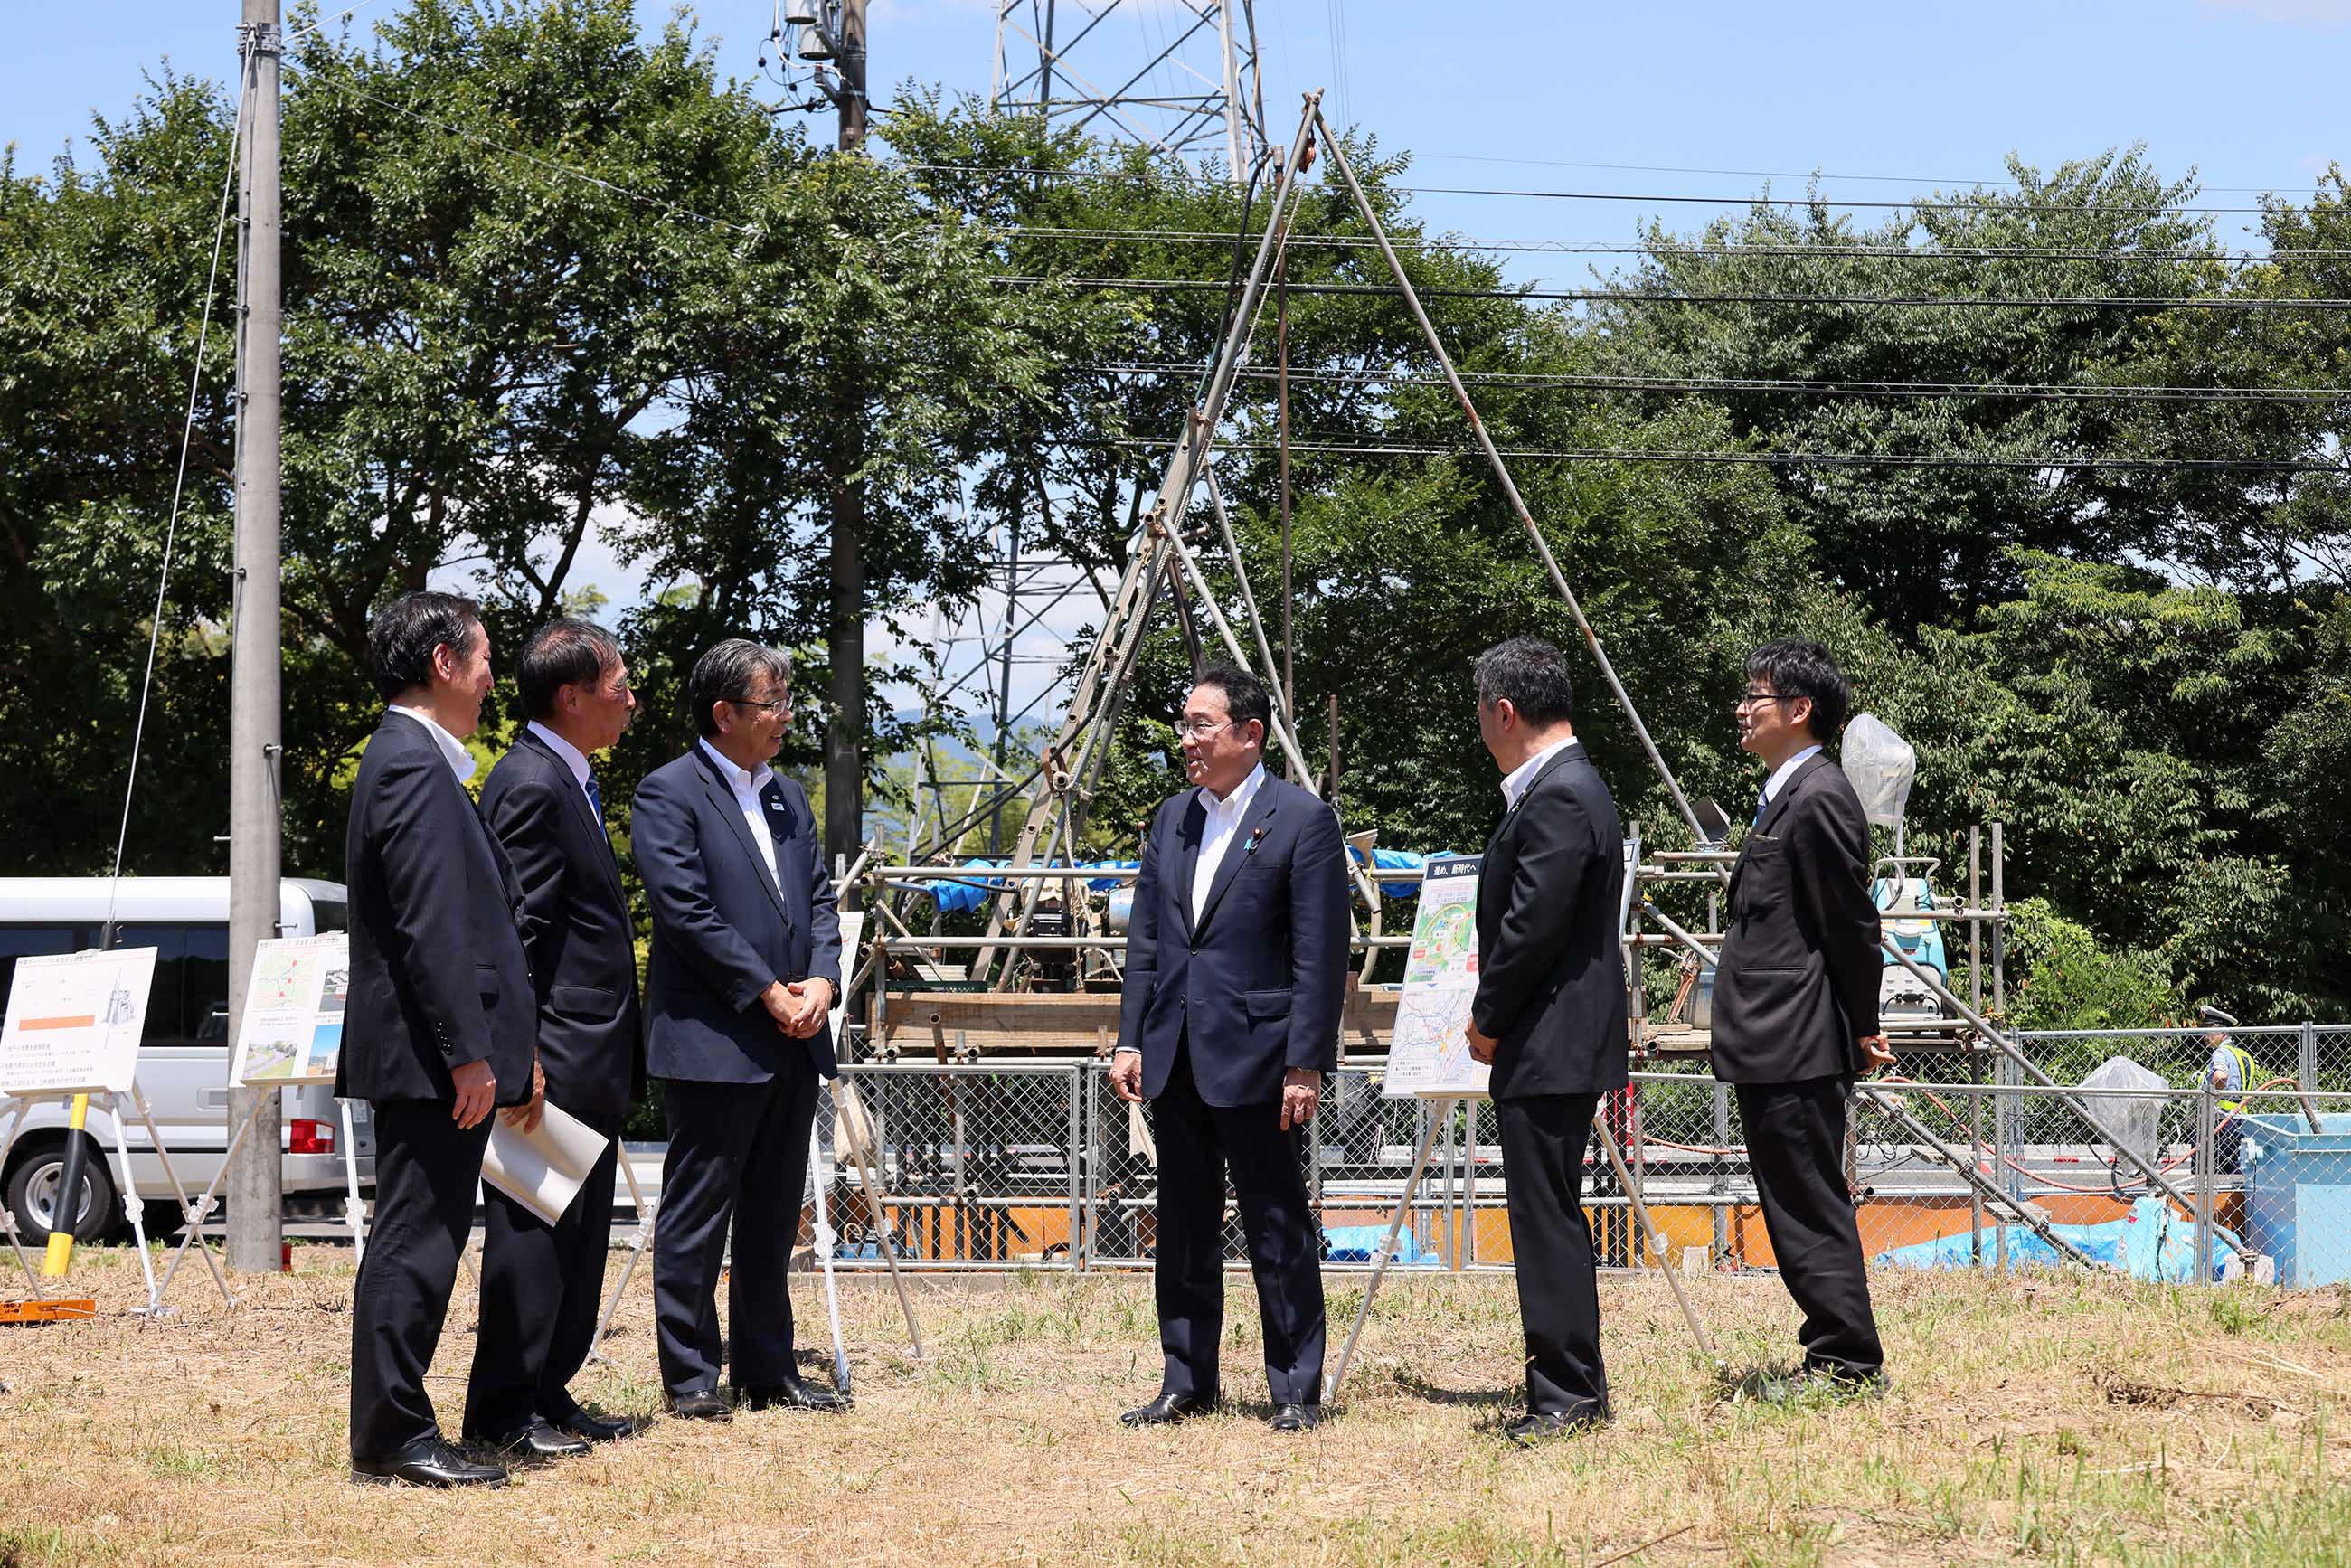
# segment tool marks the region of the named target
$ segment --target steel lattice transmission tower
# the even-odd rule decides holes
[[[1221,152],[1232,178],[1241,181],[1267,143],[1252,0],[999,0],[989,101],[993,110],[1036,112],[1048,121],[1089,128],[1096,134],[1191,158]]]

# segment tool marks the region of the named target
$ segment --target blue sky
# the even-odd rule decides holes
[[[2043,168],[2140,141],[2167,177],[2200,173],[2209,205],[2250,207],[2262,190],[2302,196],[2333,160],[2351,165],[2351,0],[1983,0],[1968,5],[1885,0],[1871,4],[1585,5],[1544,0],[1256,0],[1272,139],[1287,140],[1304,88],[1333,87],[1333,110],[1417,159],[1412,183],[1742,197],[1763,188],[1796,194],[1815,170],[1830,197],[1888,200],[2003,178],[2011,152]],[[101,0],[57,8],[6,0],[0,62],[0,141],[16,143],[20,167],[38,167],[88,128],[90,113],[121,109],[157,64],[222,78],[233,73],[236,0]],[[875,87],[909,78],[985,93],[994,36],[994,0],[872,0],[871,50]],[[1419,200],[1433,226],[1484,238],[1625,243],[1651,214],[1692,226],[1719,208],[1430,194]],[[773,10],[769,0],[703,0],[694,8],[725,72],[750,77]],[[1102,72],[1166,27],[1177,0],[1132,0],[1100,33]],[[1513,256],[1512,275],[1579,277],[1587,257]],[[624,601],[640,592],[606,557],[583,563],[600,586]],[[367,0],[348,25],[362,30],[404,0]],[[664,0],[637,7],[647,27],[658,28],[673,7]],[[2241,243],[2242,218],[2227,217],[2220,233]]]

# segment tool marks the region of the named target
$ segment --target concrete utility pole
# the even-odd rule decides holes
[[[865,522],[866,482],[858,474],[865,457],[862,434],[862,389],[852,384],[842,392],[839,414],[842,444],[835,448],[829,476],[832,514],[830,555],[831,599],[828,647],[831,668],[829,695],[832,716],[825,738],[825,853],[828,865],[856,858],[862,844],[862,741],[866,718],[863,608],[865,578],[860,545]],[[838,110],[838,152],[862,156],[867,132],[866,59],[866,0],[841,0],[833,19],[832,63],[839,74],[839,83],[823,85]]]
[[[235,504],[231,729],[229,1023],[232,1040],[238,1035],[257,941],[278,935],[282,821],[278,786],[281,725],[280,530],[280,7],[277,0],[243,0],[239,50],[247,61],[244,176],[239,204],[242,287],[237,320],[237,401],[235,410]],[[226,1125],[237,1126],[260,1099],[262,1107],[227,1176],[228,1266],[241,1271],[275,1271],[280,1268],[282,1181],[279,1090],[246,1090],[231,1083]]]

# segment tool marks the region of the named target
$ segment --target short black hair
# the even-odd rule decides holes
[[[1508,699],[1522,720],[1539,729],[1572,720],[1573,713],[1573,682],[1560,648],[1546,639],[1520,635],[1493,645],[1479,655],[1473,667],[1480,706],[1490,706],[1499,701]]]
[[[591,688],[607,673],[623,662],[618,641],[603,628],[582,619],[565,617],[551,622],[533,632],[517,657],[517,681],[526,716],[544,720],[554,713],[561,688],[568,685]]]
[[[467,596],[432,591],[416,591],[398,596],[378,611],[369,624],[369,652],[372,675],[381,693],[388,699],[432,682],[434,651],[444,644],[463,652],[470,647],[474,633],[482,628],[481,605]]]
[[[1270,736],[1272,709],[1270,688],[1253,674],[1237,665],[1220,662],[1204,666],[1194,678],[1193,687],[1214,686],[1225,695],[1229,717],[1237,727],[1253,719],[1261,726],[1260,745]]]
[[[758,673],[765,669],[781,685],[789,685],[790,661],[788,653],[747,639],[731,638],[714,645],[698,659],[688,679],[686,698],[695,718],[698,734],[705,737],[718,733],[712,710],[719,701],[746,701]]]
[[[1743,672],[1749,681],[1767,681],[1774,694],[1785,697],[1806,697],[1813,702],[1808,729],[1815,741],[1825,744],[1841,733],[1851,706],[1851,685],[1828,648],[1817,641],[1790,638],[1768,642],[1747,654]]]

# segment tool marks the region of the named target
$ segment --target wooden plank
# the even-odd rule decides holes
[[[928,1055],[937,1044],[951,1052],[958,1046],[982,1055],[1021,1054],[1091,1055],[1117,1038],[1121,997],[1110,992],[1051,993],[935,992],[910,988],[888,992],[883,1041],[887,1048],[904,1055]],[[1391,988],[1363,988],[1351,981],[1343,1009],[1341,1054],[1384,1054],[1395,1023],[1396,992]]]

